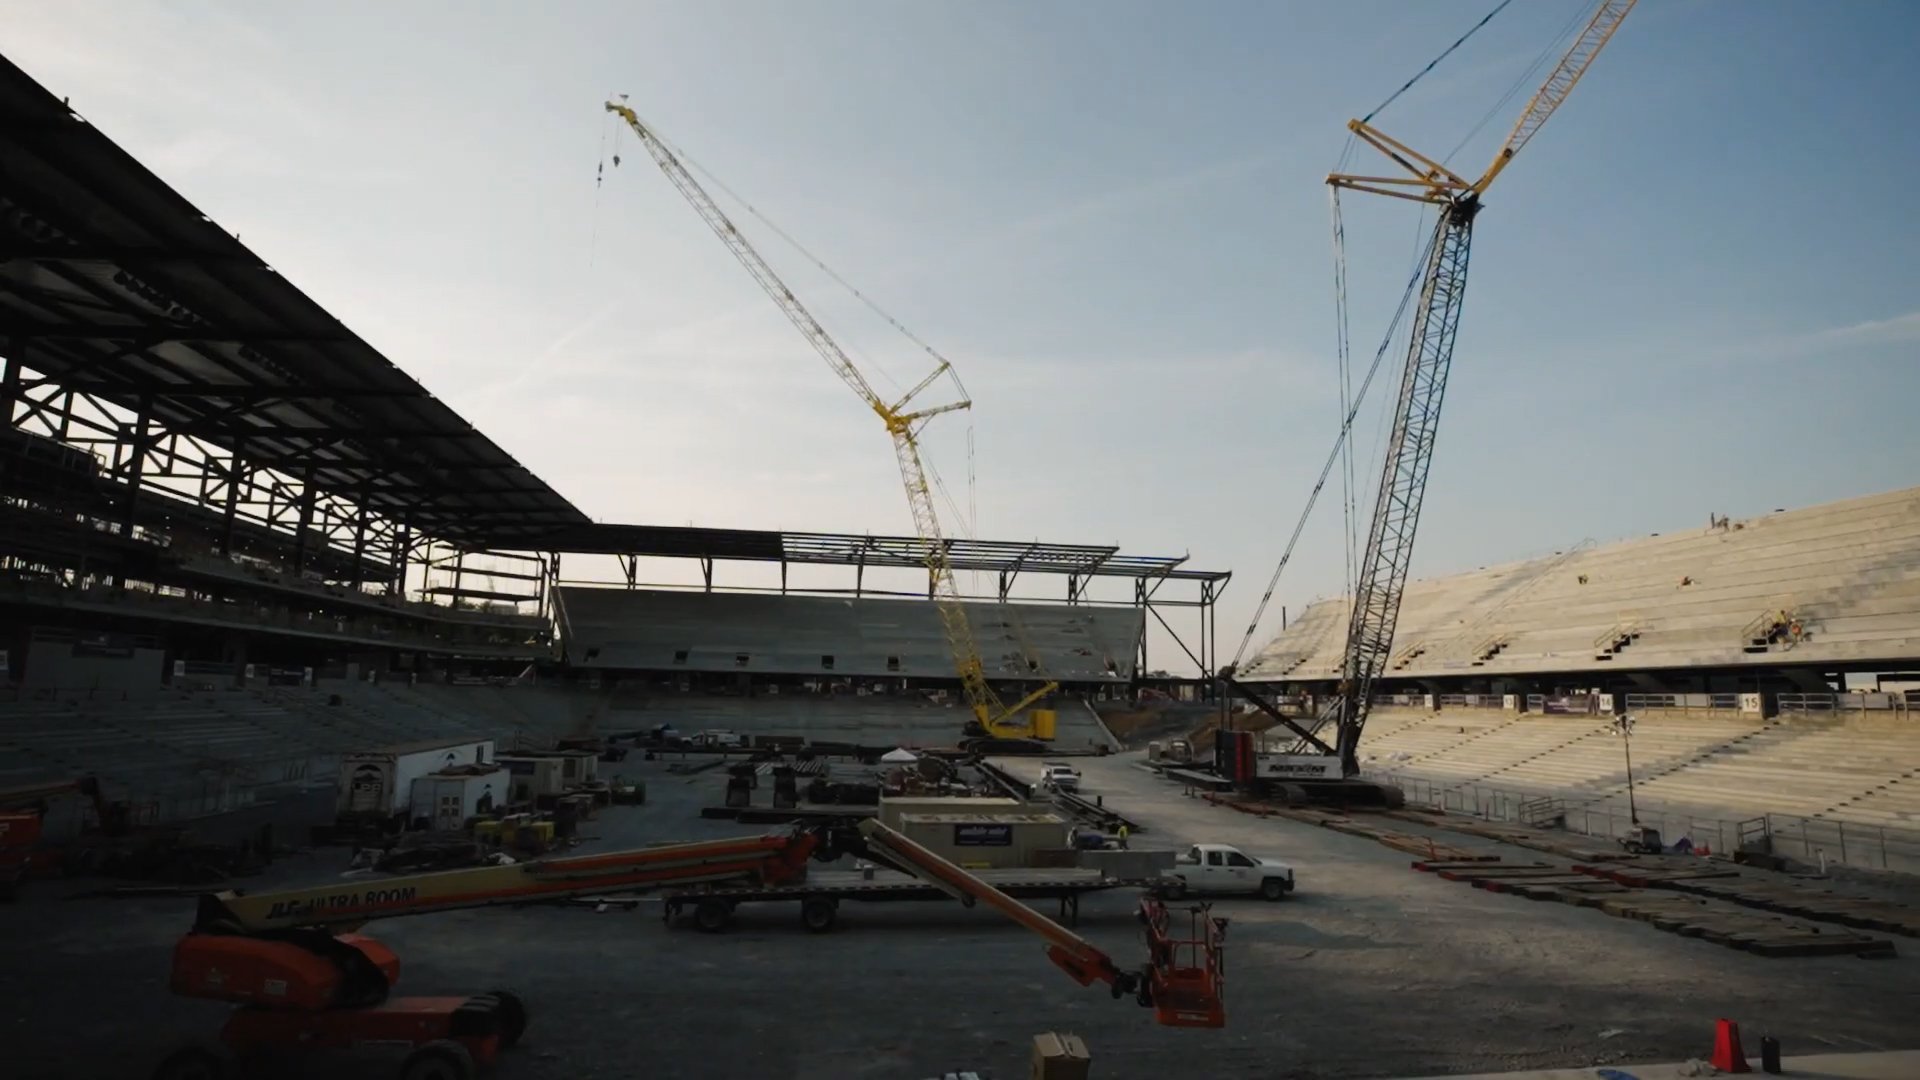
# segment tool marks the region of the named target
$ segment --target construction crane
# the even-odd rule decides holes
[[[665,175],[829,367],[883,422],[891,440],[929,576],[930,589],[972,718],[966,734],[980,739],[1051,741],[1056,729],[1056,713],[1033,707],[1058,690],[1058,684],[1049,680],[1011,705],[1004,703],[990,684],[960,593],[918,444],[918,434],[926,422],[939,415],[971,408],[966,398],[927,407],[911,408],[917,397],[953,370],[950,363],[936,354],[937,366],[897,400],[890,402],[879,395],[851,358],[806,308],[670,148],[626,103],[609,100],[604,106],[631,128]]]
[[[1604,0],[1528,104],[1492,162],[1478,179],[1469,181],[1362,120],[1349,121],[1349,131],[1410,175],[1406,176],[1329,175],[1328,185],[1437,205],[1440,212],[1426,254],[1406,360],[1350,616],[1338,692],[1325,710],[1302,726],[1255,690],[1226,675],[1225,683],[1299,736],[1295,754],[1275,756],[1276,775],[1298,780],[1329,779],[1352,780],[1359,772],[1357,749],[1370,707],[1373,688],[1389,661],[1464,300],[1472,232],[1485,191],[1560,106],[1635,5],[1636,0]],[[1336,744],[1330,747],[1318,734],[1329,722],[1335,726]]]
[[[858,825],[812,825],[780,833],[333,884],[278,892],[204,894],[193,925],[173,951],[170,986],[177,995],[234,1004],[220,1038],[222,1053],[198,1044],[170,1055],[155,1073],[158,1080],[211,1080],[228,1074],[226,1059],[382,1045],[404,1053],[402,1080],[468,1080],[521,1038],[529,1019],[526,1003],[508,990],[461,996],[391,997],[400,967],[396,953],[357,929],[374,919],[661,889],[743,884],[776,888],[803,885],[809,863],[851,855],[877,861],[925,881],[968,904],[983,903],[1046,940],[1048,958],[1082,986],[1103,982],[1116,999],[1130,995],[1168,1026],[1217,1027],[1224,1025],[1222,953],[1226,921],[1194,906],[1195,937],[1176,938],[1167,907],[1151,895],[1142,898],[1139,915],[1147,927],[1148,959],[1139,969],[1128,969],[1085,939],[878,821]]]

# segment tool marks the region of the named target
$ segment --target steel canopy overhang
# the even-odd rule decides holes
[[[473,547],[522,547],[529,536],[590,522],[587,517],[17,67],[0,57],[0,356],[20,362],[52,383],[134,412],[171,432],[193,436],[435,537]],[[9,401],[34,387],[30,380],[7,387]]]
[[[590,524],[542,535],[529,545],[533,549],[563,553],[924,569],[928,542],[917,537],[609,524]],[[945,543],[951,565],[957,570],[988,572],[1030,572],[1090,576],[1224,581],[1230,573],[1184,569],[1186,556],[1171,557],[1120,555],[1116,546],[949,539]]]

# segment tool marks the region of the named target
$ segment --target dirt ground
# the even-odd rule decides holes
[[[1084,760],[1086,787],[1146,823],[1135,847],[1219,840],[1294,864],[1300,891],[1281,903],[1224,898],[1215,911],[1231,916],[1227,1028],[1218,1032],[1159,1028],[1137,1005],[1073,983],[1046,960],[1039,941],[985,913],[942,903],[843,907],[841,929],[825,937],[803,934],[791,908],[744,909],[734,929],[715,936],[661,925],[655,908],[598,913],[582,908],[490,909],[380,922],[371,930],[403,956],[402,993],[463,993],[511,986],[528,998],[534,1017],[525,1043],[502,1059],[502,1080],[645,1076],[911,1080],[967,1068],[1004,1080],[1025,1076],[1030,1036],[1047,1029],[1077,1032],[1088,1041],[1101,1080],[1171,1076],[1361,1078],[1684,1058],[1709,1052],[1714,1017],[1736,1017],[1750,1034],[1775,1033],[1789,1054],[1920,1046],[1920,941],[1897,939],[1899,959],[1764,959],[1591,911],[1492,894],[1408,870],[1408,856],[1366,840],[1282,819],[1261,820],[1193,800],[1134,766],[1131,756]],[[72,883],[46,882],[0,913],[0,1014],[9,1047],[0,1075],[10,1077],[143,1077],[164,1050],[218,1030],[222,1006],[173,998],[166,986],[169,949],[192,919],[189,899],[66,900]],[[649,805],[611,810],[590,826],[594,850],[764,830],[696,816],[721,795],[717,771],[690,778],[651,773]],[[1142,959],[1130,895],[1089,898],[1079,929],[1126,965]],[[248,888],[327,880],[345,866],[345,852],[331,849],[287,859]],[[307,1076],[378,1075],[330,1067],[309,1068]]]

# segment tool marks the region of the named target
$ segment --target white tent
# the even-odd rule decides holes
[[[918,761],[918,755],[903,748],[896,748],[882,756],[879,760],[884,764],[906,764]]]

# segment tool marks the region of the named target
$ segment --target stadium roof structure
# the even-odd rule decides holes
[[[590,519],[19,68],[0,57],[0,354],[9,359],[7,401],[21,401],[40,381],[120,407],[174,434],[187,434],[424,533],[466,546],[525,548],[524,539]],[[13,364],[29,366],[41,379],[25,378]]]
[[[925,568],[929,542],[916,537],[633,525],[596,524],[558,531],[538,538],[531,546],[540,550],[635,557],[667,557],[873,567]],[[1036,572],[1084,577],[1119,577],[1223,582],[1231,572],[1188,569],[1183,566],[1188,556],[1123,556],[1115,546],[951,538],[944,541],[950,564],[955,570],[1006,573]]]

